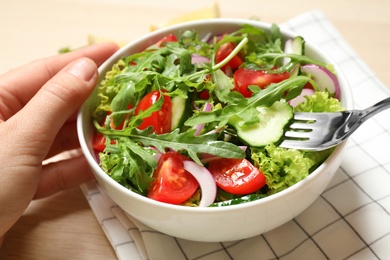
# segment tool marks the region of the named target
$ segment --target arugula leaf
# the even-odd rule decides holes
[[[198,154],[203,153],[229,158],[244,158],[245,154],[243,150],[237,146],[231,143],[217,140],[219,133],[204,135],[194,136],[196,130],[194,129],[183,133],[179,133],[179,128],[169,133],[159,135],[151,132],[151,128],[141,130],[134,128],[129,131],[128,129],[121,131],[112,131],[101,129],[101,133],[107,136],[124,136],[129,137],[132,141],[141,143],[144,146],[149,146],[154,147],[160,151],[165,153],[165,149],[172,149],[176,151],[184,151],[188,153],[189,157],[199,164],[201,164]]]
[[[178,76],[183,76],[181,75],[189,74],[194,72],[193,68],[195,67],[192,63],[192,59],[190,51],[184,48],[180,47],[176,45],[168,45],[167,47],[169,50],[173,55],[177,55],[175,60],[173,60],[175,65],[178,61],[179,58],[178,73],[177,77]]]
[[[287,96],[288,100],[297,96],[303,87],[310,79],[310,78],[303,76],[297,76],[278,83],[269,85],[268,87],[256,93],[249,99],[242,98],[236,103],[231,103],[222,108],[216,109],[210,112],[200,112],[188,119],[185,123],[186,126],[192,126],[214,122],[220,122],[218,127],[222,127],[226,124],[234,117],[234,121],[241,120],[245,125],[256,123],[258,122],[258,107],[266,107],[270,106],[275,102],[286,96],[286,92],[290,92]],[[233,91],[231,95],[235,95]]]
[[[67,47],[63,47],[58,50],[58,53],[61,54],[67,53],[72,51],[72,48],[68,46]]]
[[[208,43],[207,41],[208,41],[211,35],[206,35],[204,39],[199,40],[198,35],[198,33],[194,30],[186,30],[180,35],[178,44],[185,49],[191,52],[192,53],[200,55],[200,56],[209,57],[213,55],[214,49],[213,45]]]
[[[230,91],[234,88],[234,84],[232,82],[231,78],[226,75],[225,73],[220,70],[216,70],[218,71],[214,71],[211,75],[212,79],[215,84],[216,88],[214,88],[215,93],[219,101],[220,101],[224,103],[234,103],[242,101],[245,99],[242,95],[235,95]]]
[[[111,110],[115,112],[118,111],[127,110],[129,105],[134,107],[134,96],[136,96],[135,91],[135,85],[134,81],[129,81],[125,86],[121,87],[118,93],[113,99],[111,102],[110,106]],[[113,115],[112,114],[113,122],[115,127],[119,126],[123,121],[125,116],[125,114],[121,113]]]
[[[134,64],[137,66],[128,66],[127,71],[139,72],[150,71],[154,71],[161,72],[165,67],[165,57],[171,53],[167,47],[158,48],[154,48],[152,52],[151,49],[147,49],[146,51],[134,54],[129,56],[126,60],[128,64]]]
[[[287,54],[282,52],[271,52],[269,51],[265,53],[252,54],[252,56],[247,58],[252,62],[253,62],[252,67],[255,63],[258,67],[259,66],[267,64],[268,69],[267,73],[280,73],[285,71],[293,67],[297,64],[316,64],[324,67],[333,72],[335,71],[332,65],[311,58],[307,56],[291,53]],[[281,66],[283,58],[288,58],[292,61],[285,65]]]
[[[150,149],[145,149],[128,138],[116,138],[114,144],[111,144],[111,139],[107,136],[106,147],[105,151],[99,154],[101,167],[109,176],[122,185],[131,189],[141,194],[145,195],[152,179],[152,175],[157,163],[153,157],[154,152]]]
[[[282,40],[282,36],[279,26],[275,25],[277,24],[273,24],[271,25],[270,34],[270,39],[269,41],[271,42],[280,41],[281,38]]]

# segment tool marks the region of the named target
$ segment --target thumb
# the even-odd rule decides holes
[[[93,90],[98,78],[97,66],[93,61],[87,58],[81,58],[69,64],[45,84],[29,102],[12,118],[18,127],[16,133],[21,140],[29,140],[26,149],[31,148],[30,154],[34,154],[42,159],[44,159],[55,137],[68,118],[77,111]]]

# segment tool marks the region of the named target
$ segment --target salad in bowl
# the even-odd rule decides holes
[[[290,219],[310,204],[326,186],[331,178],[325,177],[326,181],[320,184],[321,188],[302,202],[296,202],[299,206],[280,220],[251,230],[236,231],[222,239],[220,231],[210,237],[197,234],[183,235],[188,228],[193,231],[198,224],[189,224],[191,218],[196,223],[204,217],[211,216],[223,223],[225,218],[215,212],[234,212],[229,218],[237,214],[236,209],[255,207],[259,210],[263,202],[268,203],[289,193],[318,172],[329,170],[333,175],[339,164],[344,144],[324,151],[302,151],[278,147],[284,136],[284,130],[291,122],[295,111],[334,112],[343,110],[350,105],[345,82],[334,64],[318,50],[309,45],[302,36],[283,31],[276,25],[246,20],[217,19],[181,24],[157,31],[126,46],[100,67],[101,81],[79,115],[79,136],[83,151],[89,160],[99,182],[111,197],[131,215],[154,228],[172,235],[200,241],[208,240],[219,241],[237,239],[260,233],[273,228]],[[185,230],[170,226],[174,218],[181,219],[181,214],[187,216],[184,222],[179,224]],[[145,210],[155,207],[159,208],[165,217],[150,215]],[[326,165],[330,160],[332,167],[326,170]],[[197,211],[192,217],[188,215]]]

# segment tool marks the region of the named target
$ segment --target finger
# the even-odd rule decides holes
[[[47,155],[46,158],[50,158],[56,155],[65,151],[75,150],[73,149],[79,148],[79,142],[77,134],[76,121],[72,121],[65,123],[63,127],[62,127],[55,138]]]
[[[118,46],[113,43],[101,43],[103,44],[94,45],[86,47],[64,54],[54,56],[47,58],[34,61],[21,67],[8,72],[6,74],[0,75],[0,89],[3,91],[0,94],[0,100],[4,94],[7,97],[3,97],[5,104],[2,104],[7,108],[7,111],[2,110],[4,120],[8,119],[25,105],[37,92],[43,85],[69,63],[82,57],[86,57],[91,59],[99,66],[109,57],[118,50]]]
[[[42,176],[41,176],[34,199],[37,199],[49,196],[59,191],[71,188],[76,187],[89,180],[93,179],[93,175],[83,155],[78,157],[53,163],[43,166]]]
[[[57,134],[70,116],[74,114],[91,93],[97,81],[98,74],[96,64],[91,60],[87,58],[82,58],[71,63],[62,70],[43,86],[24,108],[5,123],[12,124],[17,131],[14,134],[15,141],[14,144],[18,149],[26,154],[33,155],[31,158],[39,161],[45,158]],[[37,164],[37,161],[23,163]]]

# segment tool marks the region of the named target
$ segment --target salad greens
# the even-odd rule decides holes
[[[248,25],[242,25],[241,29],[220,37],[199,40],[197,32],[189,30],[182,33],[178,40],[150,46],[143,51],[120,59],[105,76],[98,88],[98,95],[100,102],[93,112],[94,125],[98,133],[105,137],[105,149],[99,153],[100,167],[117,182],[139,194],[146,195],[158,164],[156,156],[169,150],[178,151],[200,165],[206,165],[204,158],[208,156],[230,158],[247,158],[264,173],[267,183],[265,187],[252,194],[237,196],[219,190],[215,206],[230,205],[261,198],[278,192],[287,188],[305,178],[328,157],[332,149],[321,152],[309,152],[280,148],[275,141],[265,146],[241,148],[245,145],[236,134],[234,127],[245,127],[254,125],[263,119],[259,115],[260,108],[266,108],[281,100],[285,103],[300,95],[302,89],[309,84],[315,89],[317,84],[313,78],[299,72],[299,66],[305,64],[315,64],[331,69],[331,65],[314,60],[304,55],[284,52],[284,42],[278,26],[273,25],[269,33],[261,29]],[[191,109],[183,124],[169,132],[160,134],[153,131],[153,127],[138,129],[143,120],[162,108],[164,101],[163,95],[173,98],[178,97],[191,104]],[[250,84],[251,97],[244,97],[240,92],[236,91],[232,73],[222,70],[237,54],[244,58],[244,63],[240,66],[248,69],[265,71],[269,74],[288,72],[290,77],[280,82],[273,83],[265,88]],[[293,111],[339,111],[343,109],[339,101],[326,91],[316,91],[314,95],[306,97],[306,101],[295,107]],[[142,109],[139,113],[134,112],[142,99],[146,94],[156,90],[162,94],[158,100],[146,109]],[[235,44],[234,50],[220,62],[215,62],[217,50],[224,44],[230,42]],[[199,190],[188,201],[187,205],[195,205],[200,196]],[[199,94],[205,91],[209,94],[208,99],[199,98]],[[206,58],[207,62],[193,62],[196,57]]]
[[[307,177],[314,169],[318,167],[320,163],[326,159],[333,150],[331,149],[315,153],[311,152],[300,151],[292,149],[286,149],[278,147],[273,144],[270,144],[263,148],[251,148],[251,157],[254,161],[254,165],[262,170],[266,177],[267,181],[268,190],[267,194],[274,194],[287,188]]]

